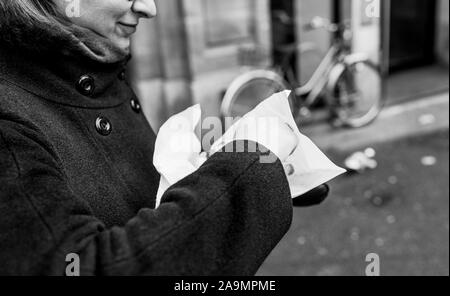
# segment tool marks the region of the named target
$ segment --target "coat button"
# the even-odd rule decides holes
[[[124,70],[120,72],[118,76],[119,80],[120,80],[124,81],[126,78],[126,74],[125,70]]]
[[[101,116],[96,119],[96,129],[98,133],[104,136],[108,136],[112,131],[112,126],[110,122],[107,118]]]
[[[140,105],[139,101],[133,98],[130,102],[132,110],[136,112],[136,113],[140,113],[141,109],[141,105]]]
[[[82,94],[86,96],[89,96],[93,94],[95,90],[95,82],[93,78],[91,76],[87,75],[82,75],[77,83],[77,90]]]

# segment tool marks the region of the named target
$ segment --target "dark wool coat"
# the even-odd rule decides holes
[[[161,207],[155,210],[155,198],[160,177],[152,164],[155,135],[141,111],[138,99],[125,81],[124,69],[125,63],[104,64],[69,56],[32,54],[0,44],[0,275],[63,275],[67,266],[66,257],[70,252],[80,255],[82,275],[253,275],[287,230],[292,220],[292,204],[288,185],[281,163],[263,164],[259,162],[259,153],[219,153],[213,156],[195,173],[170,188],[164,196]]]

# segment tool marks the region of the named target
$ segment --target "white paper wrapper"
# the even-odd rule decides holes
[[[161,175],[160,185],[158,190],[156,207],[159,207],[161,199],[165,191],[171,186],[196,171],[206,160],[200,156],[201,148],[201,144],[195,132],[196,127],[199,123],[201,118],[201,110],[200,105],[195,105],[180,113],[171,117],[160,129],[156,139],[153,163],[155,167]]]
[[[298,139],[298,146],[285,162],[293,166],[294,172],[288,179],[292,198],[296,198],[346,172],[347,171],[337,166],[308,138],[299,131],[291,112],[288,99],[290,91],[285,91],[276,94],[265,100],[243,118],[235,123],[219,140],[214,143],[211,149],[211,155],[235,140],[235,132],[243,120],[256,122],[260,120],[277,119],[288,125]],[[196,171],[207,160],[200,155],[201,149],[201,144],[195,132],[196,127],[199,123],[201,118],[201,111],[200,106],[196,105],[179,114],[172,117],[162,126],[157,137],[154,158],[154,165],[161,175],[161,179],[157,199],[157,208],[160,203],[162,195],[172,185]],[[262,144],[273,152],[278,151],[279,138],[270,137],[271,133],[260,134],[260,130],[249,129],[245,139]]]

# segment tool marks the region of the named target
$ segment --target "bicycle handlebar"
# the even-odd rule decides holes
[[[345,21],[341,23],[334,23],[332,22],[328,19],[322,17],[316,16],[318,17],[315,17],[308,23],[303,26],[305,31],[311,31],[319,29],[324,29],[330,33],[334,33],[338,32],[341,28],[348,28],[350,25],[348,21]]]

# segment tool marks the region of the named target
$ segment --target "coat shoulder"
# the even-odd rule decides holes
[[[7,111],[11,112],[16,109],[23,110],[23,103],[27,98],[34,97],[34,95],[15,84],[14,83],[4,79],[0,75],[0,114]]]
[[[9,144],[6,139],[8,136],[4,135],[6,132],[2,127],[1,121],[0,123],[0,180],[5,179],[16,179],[19,175],[19,168],[13,153]]]
[[[35,140],[40,140],[36,143],[43,143],[44,136],[28,117],[26,112],[27,106],[24,104],[32,95],[18,86],[0,76],[0,172],[0,178],[7,177],[13,177],[18,175],[20,170],[20,165],[21,151],[22,147],[32,147],[31,143]]]
[[[37,96],[20,87],[12,82],[5,80],[0,77],[0,129],[3,129],[5,123],[19,127],[19,131],[23,127],[31,128],[35,130],[37,129],[34,118],[36,114],[39,114],[40,106],[42,100],[39,100]]]
[[[0,77],[0,148],[4,152],[9,151],[18,163],[21,156],[25,156],[23,147],[34,148],[39,148],[36,146],[43,146],[43,149],[50,150],[51,145],[42,129],[38,126],[33,118],[33,113],[37,112],[37,106],[32,102],[36,102],[34,95],[23,89],[11,82]],[[30,156],[34,155],[31,152]]]
[[[57,154],[52,145],[45,135],[37,126],[23,118],[10,116],[10,118],[0,117],[0,179],[4,177],[18,176],[22,173],[31,171],[38,167],[59,171],[61,164]]]

